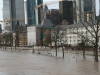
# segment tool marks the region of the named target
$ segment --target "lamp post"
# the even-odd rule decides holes
[[[82,38],[82,44],[83,54],[83,58],[86,59],[85,55],[85,51],[86,39],[84,38]]]

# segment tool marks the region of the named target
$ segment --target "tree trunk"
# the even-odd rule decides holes
[[[64,57],[64,50],[63,45],[62,43],[62,47],[63,59]]]
[[[55,45],[56,57],[57,55],[57,45],[55,41]]]
[[[95,49],[95,62],[98,62],[98,40],[99,42],[98,38],[99,40],[98,35],[99,28],[98,30],[99,27],[97,23],[97,29],[96,36]]]
[[[95,51],[95,62],[98,62],[98,39],[96,39],[96,44],[95,49],[94,53]]]

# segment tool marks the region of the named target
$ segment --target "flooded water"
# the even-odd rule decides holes
[[[71,54],[69,55],[65,54],[65,58],[64,59],[61,57],[52,57],[45,55],[37,54],[33,54],[30,52],[26,52],[26,51],[21,52],[17,51],[18,52],[12,51],[1,51],[0,49],[0,75],[100,75],[100,63],[94,63],[93,57],[91,56],[87,56],[85,61],[82,57],[82,55],[77,56],[77,57],[76,59],[76,54]]]

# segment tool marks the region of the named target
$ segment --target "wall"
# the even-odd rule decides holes
[[[27,36],[28,46],[31,46],[36,45],[36,27],[34,26],[29,26],[31,27],[27,27]]]

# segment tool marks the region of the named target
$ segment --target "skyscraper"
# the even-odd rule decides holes
[[[25,18],[25,24],[28,24],[27,13],[27,1],[24,2],[24,6]]]
[[[8,30],[13,31],[17,23],[17,20],[19,20],[19,22],[21,25],[25,25],[24,17],[25,19],[24,14],[24,0],[3,0],[3,19],[6,20],[10,20],[11,21],[8,26]],[[22,20],[21,21],[21,19],[22,19]]]
[[[73,4],[74,2],[74,7],[75,11],[73,11],[77,14],[75,16],[74,14],[74,19],[76,19],[76,22],[78,22],[86,20],[86,17],[87,13],[92,12],[95,14],[96,14],[95,11],[95,0],[72,0],[74,1]],[[95,17],[95,16],[94,15],[94,17]],[[75,17],[76,17],[77,18],[75,18]]]
[[[43,0],[27,0],[27,17],[32,19],[28,19],[28,25],[37,24],[41,23],[40,22],[40,12],[39,14],[40,10],[41,9],[36,9],[35,11],[34,7],[40,4],[43,4]]]
[[[12,20],[11,11],[11,0],[3,0],[3,19],[6,20]],[[12,24],[11,21],[8,25],[9,30],[12,30]],[[4,22],[4,30],[6,26],[6,25]]]
[[[59,9],[52,9],[48,10],[48,12],[46,14],[46,19],[50,19],[50,21],[54,24],[52,25],[57,25],[61,23],[59,23],[60,19],[59,14]]]
[[[66,20],[70,23],[68,24],[73,24],[73,1],[69,1],[65,0],[67,1],[63,0],[65,1],[60,1],[59,4],[59,12],[61,19],[61,21]]]

